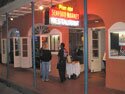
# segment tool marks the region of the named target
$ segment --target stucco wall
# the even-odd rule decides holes
[[[109,27],[115,23],[120,21],[125,22],[125,14],[124,10],[125,8],[124,3],[125,5],[125,0],[88,0],[88,13],[91,14],[95,14],[100,16],[104,21],[106,29],[106,49],[107,57],[107,61],[106,65],[107,63],[106,78],[106,87],[116,89],[125,91],[125,71],[124,73],[125,60],[117,60],[109,59],[108,56],[108,29],[111,28]]]
[[[52,29],[56,29],[59,30],[62,34],[62,42],[65,43],[65,47],[69,53],[69,28],[68,27],[58,26],[49,26],[50,32]]]
[[[106,31],[106,49],[107,57],[107,61],[106,65],[107,63],[106,78],[106,87],[116,89],[125,91],[125,71],[124,73],[125,60],[120,60],[114,59],[116,60],[110,59],[108,57],[108,30],[114,23],[119,22],[125,22],[125,11],[124,13],[125,5],[125,0],[87,0],[88,2],[88,14],[94,14],[100,16],[103,20],[105,25]],[[67,4],[71,4],[82,16],[84,8],[83,7],[83,1],[85,0],[71,0],[74,2],[78,2],[75,4],[70,2]]]

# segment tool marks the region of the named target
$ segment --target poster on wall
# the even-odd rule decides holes
[[[121,56],[125,56],[125,33],[119,33],[119,42],[120,50],[119,55]]]
[[[125,33],[119,33],[119,46],[123,46],[124,45],[125,47]]]

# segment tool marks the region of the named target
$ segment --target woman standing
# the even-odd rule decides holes
[[[41,62],[40,63],[41,67],[40,65],[41,69],[42,81],[48,81],[49,80],[48,75],[49,77],[49,69],[50,61],[52,57],[51,52],[48,48],[47,44],[45,44],[44,44],[42,49],[41,47],[41,53],[40,58]]]

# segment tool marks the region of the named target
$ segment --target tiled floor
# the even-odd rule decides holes
[[[33,88],[33,69],[19,69],[13,68],[10,64],[9,73],[9,81],[10,81],[20,86],[28,88],[37,92],[40,94],[84,94],[84,73],[81,73],[79,77],[75,80],[69,80],[67,79],[64,83],[60,83],[58,75],[58,72],[56,68],[56,60],[52,60],[52,70],[50,74],[50,78],[49,82],[43,82],[40,77],[40,72],[41,71],[37,70],[37,87],[35,88]],[[88,78],[88,94],[125,94],[125,92],[109,89],[105,87],[105,76],[104,72],[100,72],[96,73],[89,73]],[[5,78],[6,76],[6,66],[0,64],[0,77]]]

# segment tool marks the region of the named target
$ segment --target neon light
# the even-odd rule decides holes
[[[79,26],[79,14],[73,12],[65,11],[68,9],[70,10],[72,8],[68,7],[67,9],[67,7],[60,5],[60,8],[63,10],[51,9],[50,8],[49,15],[49,22],[50,24],[59,25],[73,26]]]
[[[57,17],[62,18],[71,19],[74,20],[72,19],[76,20],[79,20],[79,14],[76,13],[63,11],[54,9],[50,9],[50,17]]]
[[[73,8],[68,6],[69,7],[65,6],[64,6],[60,4],[58,5],[58,9],[67,11],[72,12],[73,10]]]

